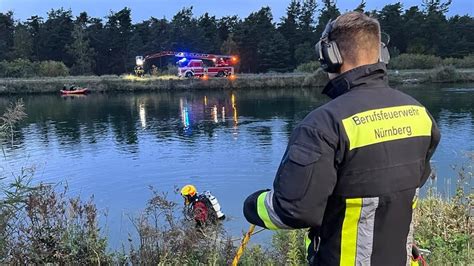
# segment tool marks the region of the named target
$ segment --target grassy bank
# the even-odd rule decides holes
[[[327,75],[321,71],[317,71],[311,74],[305,73],[298,73],[252,74],[239,74],[235,80],[220,78],[210,78],[209,80],[191,79],[181,79],[171,76],[136,78],[130,75],[120,76],[79,76],[44,78],[8,78],[0,79],[0,94],[22,94],[45,93],[57,93],[66,84],[74,84],[79,86],[88,87],[93,92],[149,91],[172,90],[189,90],[212,89],[216,90],[225,89],[247,89],[280,88],[321,87],[327,83]],[[389,79],[391,84],[442,82],[474,82],[474,69],[458,69],[451,66],[430,70],[401,70],[399,71],[391,70]]]

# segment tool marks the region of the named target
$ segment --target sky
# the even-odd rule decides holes
[[[138,22],[145,20],[151,17],[161,18],[163,17],[170,18],[184,7],[193,6],[195,17],[207,12],[218,17],[229,15],[237,15],[243,19],[252,12],[257,11],[263,6],[269,6],[272,10],[275,21],[279,21],[280,17],[284,16],[286,7],[291,0],[127,0],[14,0],[0,0],[0,12],[13,11],[15,19],[23,21],[33,15],[39,15],[46,18],[48,10],[54,9],[63,8],[72,10],[74,15],[78,15],[81,11],[86,11],[90,16],[103,18],[111,12],[120,10],[124,7],[129,7],[132,11],[132,21]],[[474,0],[453,0],[449,11],[448,16],[452,16],[457,14],[474,16]],[[417,5],[421,6],[422,0],[395,1],[389,0],[366,0],[366,10],[380,9],[385,5],[389,3],[403,2],[405,8]],[[362,0],[338,0],[337,5],[341,11],[353,10]]]

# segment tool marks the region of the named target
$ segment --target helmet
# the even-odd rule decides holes
[[[195,186],[189,184],[182,187],[181,191],[181,195],[184,197],[188,196],[192,197],[196,195],[197,191]]]

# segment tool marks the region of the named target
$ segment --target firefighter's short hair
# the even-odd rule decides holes
[[[329,35],[329,39],[336,42],[342,55],[343,61],[355,64],[359,62],[361,58],[378,60],[379,59],[381,35],[380,25],[377,19],[368,16],[360,12],[352,11],[354,12],[348,12],[339,16],[335,21],[332,30]]]

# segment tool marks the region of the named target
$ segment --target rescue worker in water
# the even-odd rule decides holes
[[[386,66],[389,58],[387,47],[381,42],[380,26],[377,20],[357,12],[349,12],[328,23],[316,49],[322,68],[329,73],[330,80],[322,92],[333,100],[309,113],[294,129],[274,181],[272,190],[260,190],[249,196],[244,203],[244,215],[250,223],[270,229],[309,228],[307,243],[309,264],[317,265],[410,265],[412,258],[413,235],[412,214],[416,202],[418,189],[424,184],[431,172],[430,160],[440,139],[440,135],[435,122],[426,109],[417,100],[388,86]]]
[[[216,224],[220,220],[224,220],[225,216],[221,209],[220,205],[216,197],[212,195],[208,190],[201,194],[200,195],[197,191],[196,187],[192,185],[185,185],[181,190],[181,195],[184,197],[185,211],[186,216],[193,218],[196,224],[196,227],[204,227],[211,224]]]

